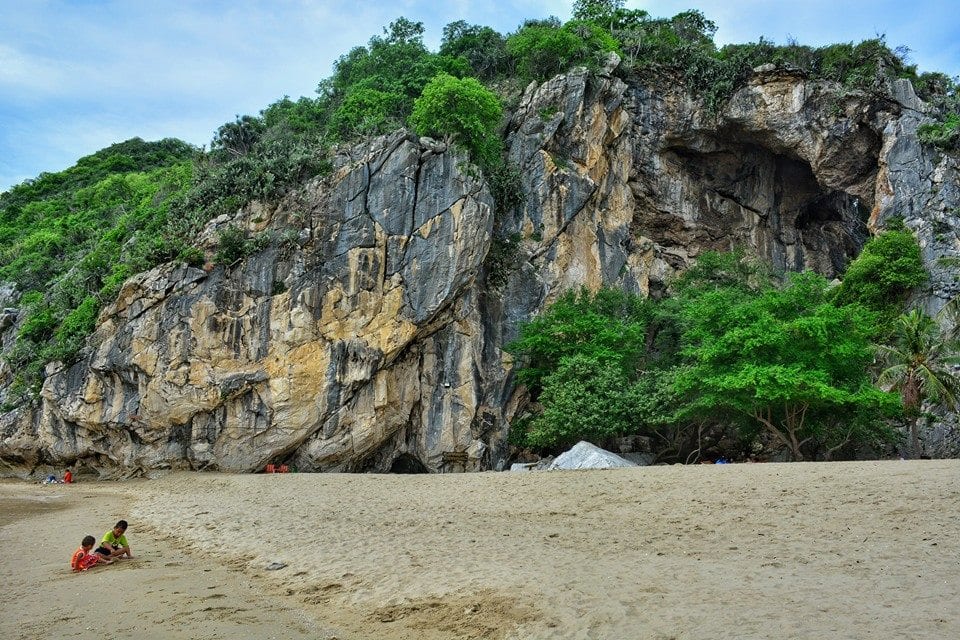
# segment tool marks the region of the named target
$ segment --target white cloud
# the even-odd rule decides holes
[[[34,92],[44,95],[55,93],[63,83],[63,76],[61,72],[53,62],[23,52],[11,46],[0,44],[0,85],[7,91],[21,92],[25,91]]]

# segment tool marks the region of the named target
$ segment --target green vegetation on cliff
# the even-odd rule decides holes
[[[513,444],[555,452],[583,438],[601,444],[616,436],[647,435],[662,459],[685,461],[701,455],[745,457],[761,451],[782,448],[794,459],[839,456],[864,446],[882,446],[893,441],[891,420],[902,413],[898,395],[877,388],[874,341],[889,335],[891,322],[900,327],[904,321],[889,314],[901,314],[906,291],[926,281],[916,242],[907,231],[897,230],[878,235],[849,267],[850,283],[836,292],[822,276],[807,272],[774,278],[769,270],[737,253],[707,253],[673,285],[671,296],[657,302],[619,291],[564,293],[542,315],[521,326],[519,337],[506,348],[520,359],[517,380],[527,385],[534,402],[527,415],[514,424]],[[887,353],[902,353],[893,347],[884,347]]]
[[[441,73],[434,77],[424,88],[420,97],[416,100],[409,121],[418,134],[439,137],[449,137],[466,148],[481,166],[491,166],[498,163],[501,152],[501,145],[496,133],[503,111],[499,99],[474,78],[456,78],[445,73]]]
[[[909,295],[916,289],[927,282],[929,275],[924,268],[920,248],[911,232],[904,227],[901,222],[869,240],[857,258],[848,267],[841,284],[834,293],[835,299],[842,304],[858,303],[878,315],[875,338],[883,338],[890,334],[896,317],[901,313]]]
[[[44,174],[0,196],[0,281],[15,282],[22,295],[19,305],[27,313],[14,348],[4,356],[16,375],[11,394],[12,399],[37,390],[44,364],[50,361],[72,362],[93,327],[100,307],[115,297],[121,282],[131,275],[178,256],[188,245],[169,245],[164,233],[172,207],[185,195],[192,181],[192,159],[198,150],[175,139],[151,143],[134,138],[81,159],[74,167],[56,174]]]

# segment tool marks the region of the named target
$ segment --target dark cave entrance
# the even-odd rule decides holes
[[[400,454],[392,463],[389,472],[395,474],[425,474],[430,472],[426,466],[417,458],[409,454]]]

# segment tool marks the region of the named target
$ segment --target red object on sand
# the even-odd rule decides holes
[[[275,473],[275,465],[273,464],[267,464],[265,468],[265,473]]]
[[[72,476],[72,472],[68,471],[64,474],[63,481],[63,483],[68,484],[72,483],[73,481]]]
[[[73,555],[71,559],[71,566],[74,571],[83,571],[97,564],[99,560],[99,555],[95,553],[88,553],[83,548],[79,548]]]

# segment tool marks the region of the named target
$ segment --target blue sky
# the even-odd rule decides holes
[[[427,45],[437,48],[444,24],[460,19],[493,27],[504,33],[512,31],[525,19],[553,15],[568,19],[572,0],[518,2],[483,0],[414,1],[232,0],[113,0],[0,0],[0,191],[44,171],[64,170],[79,158],[115,142],[137,136],[149,140],[175,136],[197,145],[207,144],[216,128],[238,114],[253,114],[282,96],[312,95],[318,81],[330,75],[335,58],[381,32],[382,27],[400,15],[425,23]],[[922,71],[939,70],[954,76],[960,74],[960,10],[954,0],[786,0],[627,0],[628,7],[646,9],[658,17],[697,7],[718,24],[717,43],[756,41],[762,35],[780,44],[791,38],[809,45],[856,41],[884,33],[890,46],[907,45],[912,50],[911,59]]]

